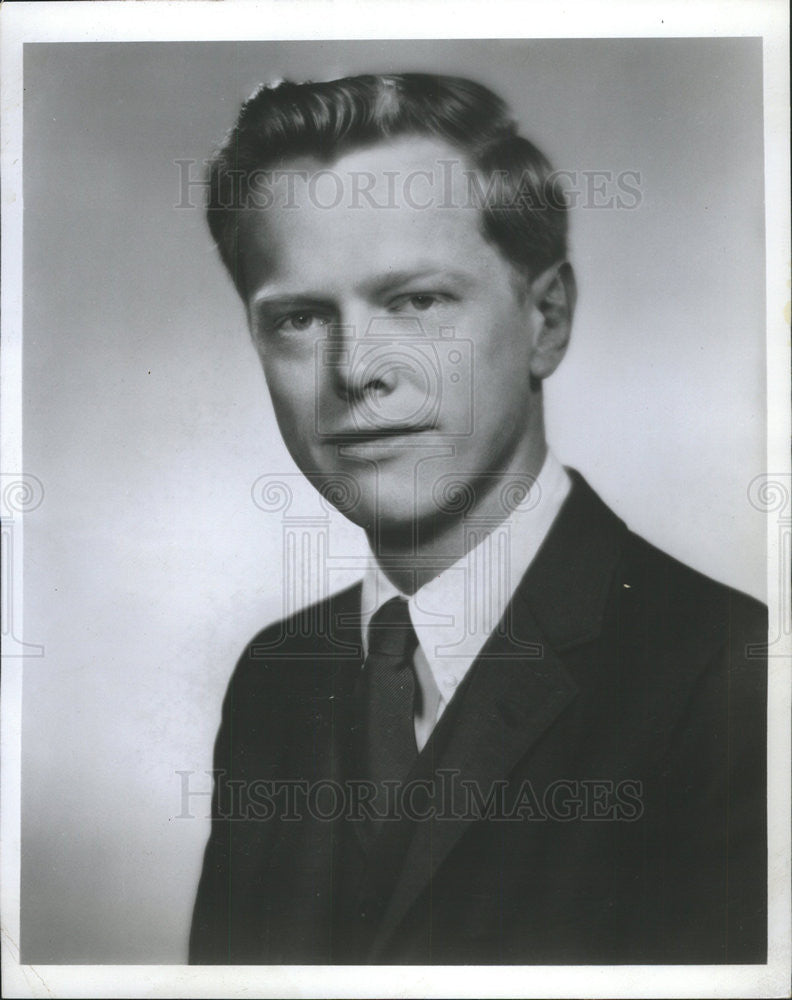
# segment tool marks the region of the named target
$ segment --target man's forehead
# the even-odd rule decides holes
[[[240,247],[250,289],[285,272],[326,272],[329,266],[360,271],[361,277],[369,270],[379,273],[385,268],[411,268],[418,257],[439,267],[465,266],[486,267],[494,248],[484,240],[481,228],[481,207],[470,199],[470,165],[461,152],[442,140],[408,135],[350,151],[328,163],[309,156],[288,161],[265,179],[273,187],[260,189],[260,203],[250,205],[242,214]]]
[[[410,185],[416,186],[418,180],[428,172],[437,175],[448,183],[463,185],[472,170],[472,164],[464,152],[438,137],[415,134],[409,134],[377,140],[365,145],[352,147],[330,160],[308,155],[294,158],[280,164],[277,172],[304,180],[316,189],[322,185],[326,203],[331,203],[337,187],[342,184],[351,194],[365,189],[365,179],[372,177],[386,181],[395,192],[397,203],[408,209],[413,208],[416,199],[410,197]]]
[[[251,171],[242,179],[246,188],[242,206],[246,209],[263,210],[275,216],[281,209],[293,216],[304,210],[308,214],[332,215],[334,221],[346,213],[423,213],[460,207],[470,210],[482,207],[476,196],[485,186],[465,153],[439,138],[416,135],[406,135],[378,141],[348,150],[332,159],[308,155],[291,158],[265,169]]]

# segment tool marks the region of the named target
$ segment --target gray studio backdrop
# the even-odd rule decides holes
[[[632,208],[584,204],[574,212],[572,246],[581,288],[571,353],[547,387],[550,441],[563,462],[577,467],[634,530],[712,576],[764,598],[764,520],[747,500],[749,482],[765,469],[762,96],[760,40],[667,40],[66,44],[28,45],[25,51],[24,464],[43,484],[44,500],[25,522],[25,636],[44,650],[24,662],[22,959],[31,963],[183,963],[192,901],[208,826],[206,797],[183,798],[185,771],[191,791],[204,792],[224,686],[245,640],[281,613],[284,584],[282,516],[255,497],[258,477],[296,472],[279,439],[242,311],[211,244],[200,209],[184,207],[183,160],[201,162],[233,122],[238,104],[260,80],[323,78],[363,71],[429,70],[469,75],[498,89],[557,167],[572,171],[638,172],[641,197]],[[359,532],[336,515],[329,518],[334,588],[352,581],[364,548]]]

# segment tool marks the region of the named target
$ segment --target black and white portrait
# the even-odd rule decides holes
[[[241,40],[27,40],[22,53],[19,130],[24,165],[18,248],[4,242],[4,324],[19,323],[4,375],[20,430],[3,464],[4,680],[19,718],[17,962],[24,966],[182,966],[165,987],[182,996],[229,965],[243,978],[259,965],[261,989],[297,995],[287,968],[322,967],[348,995],[384,995],[417,967],[462,996],[467,966],[516,977],[516,967],[617,967],[737,969],[756,996],[761,970],[780,968],[772,844],[777,833],[768,736],[768,665],[783,664],[789,636],[783,566],[791,483],[779,456],[778,373],[770,325],[768,223],[767,55],[762,36],[490,38],[480,37]],[[505,996],[540,988],[511,977]]]

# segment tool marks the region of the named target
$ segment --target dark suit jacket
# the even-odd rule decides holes
[[[230,682],[215,750],[216,785],[212,823],[193,919],[189,959],[195,963],[439,963],[443,964],[762,963],[766,960],[766,614],[763,605],[686,567],[631,533],[575,472],[572,490],[497,631],[488,642],[438,724],[413,773],[436,810],[389,824],[376,846],[365,853],[355,821],[337,814],[327,788],[356,775],[354,686],[360,672],[359,585],[261,632],[246,649]],[[311,804],[302,781],[319,792]]]

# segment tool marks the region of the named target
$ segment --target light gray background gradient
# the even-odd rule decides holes
[[[24,664],[22,958],[25,963],[183,963],[191,909],[208,825],[205,798],[192,800],[197,819],[183,819],[179,771],[209,769],[221,699],[236,658],[251,634],[281,614],[283,578],[280,523],[253,504],[250,487],[261,474],[296,472],[280,441],[240,304],[216,257],[200,209],[180,209],[178,158],[202,161],[234,121],[238,105],[262,78],[317,79],[364,71],[428,70],[469,75],[502,92],[532,137],[560,169],[640,171],[642,202],[636,210],[580,209],[572,217],[572,247],[581,293],[570,354],[547,386],[548,436],[561,461],[577,467],[635,531],[697,568],[759,597],[765,597],[764,517],[747,502],[748,482],[766,468],[761,40],[673,40],[64,44],[25,47],[24,466],[44,483],[44,501],[25,524],[25,637],[46,650]],[[359,576],[352,563],[365,549],[357,529],[333,516],[332,549],[348,558],[330,584],[339,587]]]

